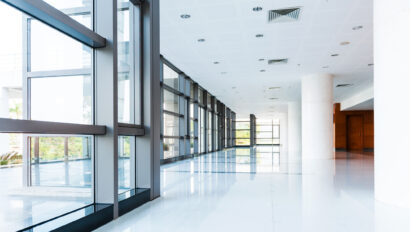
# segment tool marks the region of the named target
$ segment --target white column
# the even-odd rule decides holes
[[[334,158],[333,137],[333,76],[329,74],[316,74],[302,77],[302,159],[330,159]]]
[[[410,83],[410,74],[408,54],[410,53],[410,33],[409,29],[410,21],[410,1],[406,0],[392,0],[388,1],[380,0],[374,0],[374,57],[375,63],[374,78],[375,120],[375,198],[380,201],[401,207],[410,208],[410,187],[409,183],[410,175],[410,156],[408,151],[410,138],[410,110],[409,106],[410,93],[409,89]]]
[[[288,160],[299,160],[301,157],[301,105],[299,101],[295,101],[293,102],[289,102],[288,105]]]

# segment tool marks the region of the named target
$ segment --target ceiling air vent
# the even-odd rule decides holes
[[[275,65],[286,64],[288,63],[288,59],[270,59],[272,60],[268,60],[268,64],[271,65]]]
[[[301,9],[297,7],[295,7],[293,8],[280,9],[274,10],[270,10],[268,13],[268,22],[273,22],[277,23],[282,22],[290,22],[297,21],[299,18],[300,13]]]
[[[353,85],[354,84],[339,84],[335,87],[340,88],[345,87],[349,87]]]

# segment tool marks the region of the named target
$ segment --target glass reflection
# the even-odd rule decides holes
[[[119,138],[118,149],[119,147],[118,156],[118,193],[120,194],[130,190],[131,188],[131,161],[132,145],[132,141],[133,137],[129,136],[120,136]]]

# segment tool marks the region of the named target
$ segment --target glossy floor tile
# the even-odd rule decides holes
[[[287,162],[287,155],[276,151],[268,152],[264,149],[247,149],[243,148],[214,153],[162,166],[161,171],[161,197],[140,207],[97,230],[98,231],[146,231],[150,232],[169,231],[187,232],[198,231],[248,231],[261,232],[266,231],[297,232],[302,231],[327,232],[410,231],[410,210],[401,209],[388,206],[373,200],[373,154],[339,152],[335,160],[319,160],[307,162]]]

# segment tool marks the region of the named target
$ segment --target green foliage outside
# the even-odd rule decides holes
[[[1,155],[0,156],[0,166],[10,165],[17,164],[21,164],[22,162],[22,155],[17,152],[11,152]]]
[[[122,136],[118,139],[120,139],[120,145],[118,146],[122,146],[122,150],[121,148],[119,155],[121,157],[130,157],[131,150],[131,146],[130,141],[131,137],[127,136]]]
[[[250,131],[248,130],[242,130],[244,131],[240,130],[242,131],[236,131],[236,138],[250,138]]]
[[[65,141],[66,137],[38,137],[39,155],[39,161],[42,162],[64,160],[65,156]],[[68,159],[72,159],[87,158],[91,157],[90,152],[88,148],[90,144],[89,138],[85,137],[68,137]],[[36,138],[32,136],[31,141],[31,156],[32,162],[36,162],[35,148]]]

